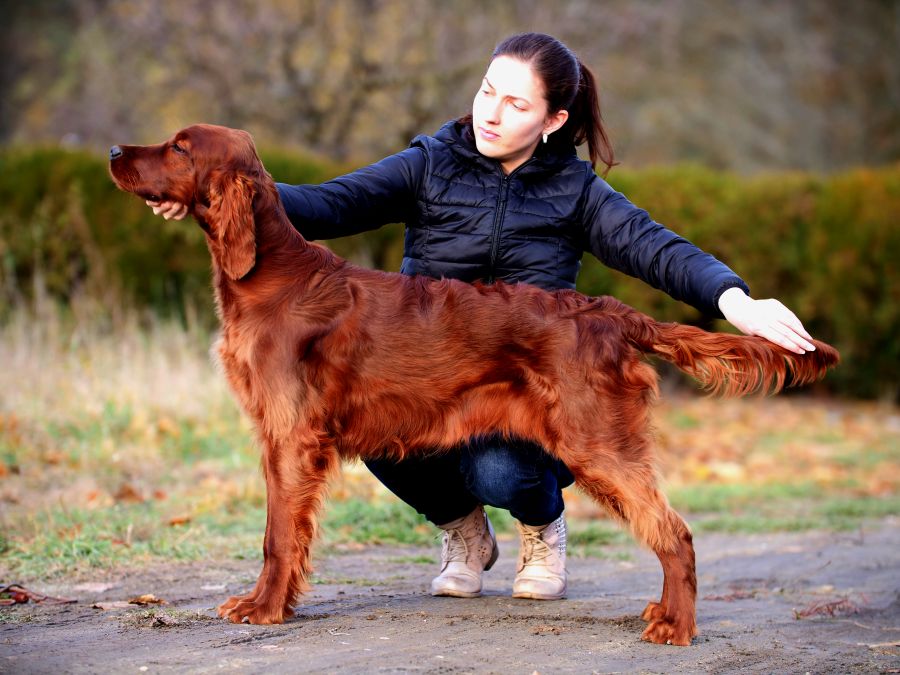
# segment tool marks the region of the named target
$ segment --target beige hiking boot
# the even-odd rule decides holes
[[[520,535],[520,555],[517,573],[513,585],[513,597],[546,600],[554,600],[564,598],[567,589],[566,554],[566,522],[563,514],[558,519],[546,526],[528,526],[516,521],[516,526]]]
[[[493,529],[482,506],[478,507],[468,515],[439,527],[444,530],[441,559],[442,565],[440,574],[431,582],[431,595],[469,598],[481,596],[482,586],[482,572],[491,568],[497,559],[499,551]]]

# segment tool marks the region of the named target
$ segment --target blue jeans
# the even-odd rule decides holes
[[[479,503],[505,509],[524,524],[536,526],[551,523],[559,517],[564,508],[561,489],[573,483],[574,478],[563,463],[551,457],[539,446],[530,442],[492,437],[471,442],[449,452],[422,458],[412,458],[398,462],[387,459],[366,460],[366,466],[387,488],[433,523],[440,525],[468,515]]]

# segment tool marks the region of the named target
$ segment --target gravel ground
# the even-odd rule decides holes
[[[430,597],[426,589],[437,566],[422,559],[437,557],[435,549],[378,547],[333,551],[318,559],[316,585],[298,605],[296,617],[280,626],[235,625],[215,618],[214,606],[254,583],[259,562],[208,562],[128,569],[28,585],[33,591],[78,599],[68,605],[28,604],[0,608],[0,672],[202,672],[241,671],[354,673],[363,672],[493,673],[624,672],[655,673],[690,672],[900,672],[900,519],[887,518],[850,533],[815,532],[760,535],[701,535],[696,537],[699,585],[698,622],[701,634],[689,648],[650,645],[638,639],[644,625],[638,616],[648,600],[659,598],[662,576],[654,555],[632,546],[610,547],[611,558],[569,558],[569,598],[553,603],[510,598],[516,551],[515,541],[501,541],[501,559],[485,577],[485,596],[469,600]],[[132,597],[149,593],[167,601],[165,606],[119,606]]]

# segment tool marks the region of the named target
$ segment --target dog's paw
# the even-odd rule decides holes
[[[663,644],[681,646],[690,646],[692,639],[698,632],[695,625],[681,625],[673,621],[664,619],[652,620],[644,631],[641,637],[642,640],[658,644]]]
[[[231,609],[241,602],[251,600],[254,596],[253,593],[243,594],[245,595],[233,596],[229,598],[217,608],[218,617],[225,618]]]
[[[218,608],[218,615],[234,623],[246,623],[262,625],[269,624],[280,624],[293,615],[293,610],[288,607],[272,607],[267,603],[260,601],[252,594],[241,596],[235,596],[230,598]]]
[[[665,609],[660,602],[649,602],[643,611],[640,618],[644,621],[649,623],[650,622],[662,620],[665,616]]]

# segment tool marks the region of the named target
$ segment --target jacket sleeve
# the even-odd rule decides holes
[[[685,239],[652,220],[647,212],[635,206],[622,194],[614,190],[601,178],[590,172],[585,198],[583,215],[588,249],[606,265],[642,280],[676,299],[690,304],[705,314],[723,319],[718,306],[719,297],[728,288],[739,287],[749,294],[748,285],[727,266]]]
[[[422,149],[414,147],[388,157],[377,163],[318,185],[300,185],[276,184],[283,205],[294,227],[308,240],[331,239],[376,229],[388,223],[407,221],[415,211],[417,194],[425,169],[425,155]]]

